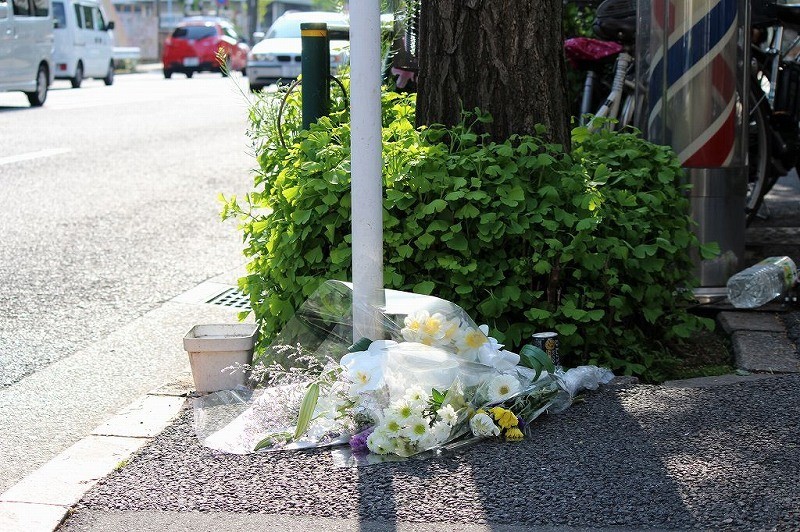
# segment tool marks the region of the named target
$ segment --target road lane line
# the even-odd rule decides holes
[[[53,149],[48,149],[6,157],[0,158],[0,165],[8,164],[45,157],[61,154],[72,150],[65,148],[55,148]]]

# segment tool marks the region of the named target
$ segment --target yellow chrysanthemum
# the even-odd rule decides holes
[[[521,441],[524,437],[522,431],[517,427],[513,427],[506,430],[505,435],[506,440],[511,441]]]
[[[495,407],[490,410],[496,422],[503,428],[507,429],[518,426],[518,420],[515,414],[511,410],[505,409],[501,407]]]

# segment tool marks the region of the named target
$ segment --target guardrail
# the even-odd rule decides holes
[[[116,61],[127,60],[131,61],[136,61],[140,60],[141,56],[141,51],[139,47],[113,47],[112,54],[112,58]]]

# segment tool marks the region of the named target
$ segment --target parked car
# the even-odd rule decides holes
[[[263,40],[254,45],[248,57],[247,68],[250,91],[256,91],[279,81],[292,81],[301,74],[301,39],[300,24],[310,22],[327,24],[330,47],[331,73],[334,74],[349,61],[349,20],[345,14],[331,12],[292,12],[284,14],[274,21]]]
[[[174,72],[184,73],[190,79],[196,71],[220,72],[225,76],[230,71],[241,71],[245,76],[249,47],[230,22],[219,18],[191,17],[180,22],[164,44],[162,56],[164,78],[170,78]],[[222,68],[217,55],[220,48],[224,50],[227,60],[227,70]]]
[[[102,79],[106,85],[112,85],[114,78],[114,64],[112,54],[114,43],[113,29],[115,24],[108,19],[99,0],[55,0],[53,3],[55,44],[53,56],[56,79],[69,79],[73,88],[79,88],[86,77]]]
[[[25,93],[31,106],[42,106],[46,99],[48,88],[53,78],[52,54],[53,44],[53,19],[49,0],[18,0],[11,2],[0,0],[0,91],[20,91]]]

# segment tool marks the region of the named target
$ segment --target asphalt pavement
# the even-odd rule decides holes
[[[215,530],[504,531],[533,530],[800,530],[800,355],[800,307],[790,301],[752,312],[722,307],[716,319],[731,341],[738,374],[649,385],[620,377],[560,414],[546,415],[535,422],[535,435],[519,443],[484,442],[444,456],[361,467],[338,467],[329,450],[259,453],[245,456],[224,454],[200,446],[192,430],[193,413],[186,398],[193,386],[188,371],[174,376],[37,471],[0,496],[0,530],[86,531]],[[792,225],[790,214],[778,218],[774,213],[800,211],[800,196],[778,189],[767,201],[774,215],[747,230],[748,253],[754,256],[786,252],[799,262],[800,224]]]

